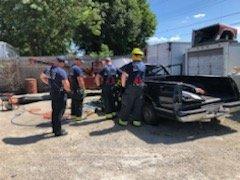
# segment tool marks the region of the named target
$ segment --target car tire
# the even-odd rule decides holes
[[[220,124],[222,122],[217,118],[212,118],[211,121],[212,124]]]
[[[151,103],[146,103],[145,105],[144,103],[143,109],[143,113],[144,121],[146,124],[153,125],[158,125],[157,116],[153,106]]]

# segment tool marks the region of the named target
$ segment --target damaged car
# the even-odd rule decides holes
[[[144,93],[144,99],[143,116],[146,123],[151,124],[157,124],[159,117],[172,119],[183,122],[204,121],[216,120],[218,118],[240,110],[240,97],[238,88],[234,81],[229,77],[201,76],[184,76],[180,75],[176,76],[171,76],[163,66],[147,65]]]

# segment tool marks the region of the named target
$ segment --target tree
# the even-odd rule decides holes
[[[77,26],[84,23],[88,24],[89,32],[93,34],[100,34],[101,17],[97,5],[99,3],[95,3],[90,0],[40,0],[1,0],[0,9],[0,39],[9,43],[18,48],[21,55],[53,55],[66,53],[72,41],[73,35]],[[89,24],[92,20],[94,20],[94,23]]]
[[[144,0],[116,0],[112,1],[108,0],[96,0],[94,1],[100,3],[100,7],[102,12],[101,16],[104,22],[101,25],[101,35],[97,34],[89,33],[89,27],[82,25],[78,26],[75,33],[74,38],[75,43],[81,48],[86,50],[86,52],[97,51],[101,51],[101,45],[104,44],[108,45],[109,48],[113,50],[115,55],[123,55],[129,53],[133,47],[139,47],[143,48],[145,45],[145,41],[148,37],[152,36],[155,30],[156,24],[156,19],[154,14],[150,10],[148,3]]]
[[[113,51],[109,50],[108,46],[104,44],[101,45],[101,50],[98,52],[92,52],[91,51],[90,56],[95,59],[100,59],[113,56]]]
[[[21,55],[55,55],[67,53],[71,44],[77,45],[80,49],[84,49],[87,53],[94,52],[100,53],[102,45],[107,45],[112,50],[115,55],[119,55],[128,54],[133,47],[144,47],[146,38],[150,37],[154,32],[156,24],[156,20],[154,15],[150,10],[146,0],[58,0],[1,0],[0,7],[0,40],[7,42],[18,48]]]

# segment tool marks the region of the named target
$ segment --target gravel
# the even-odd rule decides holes
[[[4,112],[0,112],[0,179],[109,179],[200,179],[240,179],[240,124],[238,120],[240,119],[240,114],[227,118],[222,118],[219,124],[210,122],[200,123],[182,123],[161,119],[159,126],[151,126],[145,125],[140,128],[133,127],[129,124],[126,128],[121,127],[115,124],[113,120],[105,120],[92,113],[93,109],[88,105],[85,109],[85,115],[90,114],[85,121],[75,123],[65,119],[63,127],[70,133],[66,136],[55,138],[51,132],[51,128],[50,121],[43,118],[42,114],[50,111],[50,101],[43,101],[22,106],[18,109],[14,111]],[[27,111],[34,108],[39,113],[32,114]],[[87,98],[86,103],[94,99],[92,98]],[[15,116],[13,120],[16,124],[11,124],[11,119]],[[66,117],[69,113],[69,108],[66,112]]]

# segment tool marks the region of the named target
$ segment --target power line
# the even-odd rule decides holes
[[[218,19],[222,19],[224,18],[233,16],[238,15],[240,14],[240,11],[239,11],[237,12],[236,12],[228,14],[214,18],[206,20],[196,23],[194,23],[186,25],[173,28],[169,29],[167,29],[164,31],[159,32],[158,34],[163,33],[168,33],[170,31],[179,30],[177,29],[182,29],[193,26],[204,23],[211,21],[218,20]]]
[[[169,22],[169,20],[176,19],[179,17],[180,17],[189,13],[192,12],[199,10],[202,8],[209,7],[213,7],[218,5],[226,1],[227,0],[221,0],[217,2],[215,1],[211,3],[212,2],[207,2],[204,4],[201,5],[203,6],[199,6],[195,8],[194,7],[192,8],[186,9],[185,11],[181,11],[181,9],[176,10],[181,12],[182,13],[175,15],[177,16],[168,17],[170,18],[164,18],[167,19],[162,22],[166,21]],[[196,7],[196,4],[195,5]]]
[[[240,21],[236,22],[229,25],[236,25],[240,24]]]
[[[207,2],[205,2],[205,5],[207,3],[208,5],[209,1],[209,0],[208,1],[207,0],[200,0],[198,1],[194,1],[194,2],[190,4],[185,4],[187,5],[180,8],[171,9],[168,11],[164,13],[161,13],[160,11],[160,15],[165,16],[170,14],[171,15],[176,12],[181,12],[183,10],[185,11],[195,7],[197,6],[195,5],[201,2],[201,4],[203,3],[204,5],[204,3],[202,2],[207,1]]]

